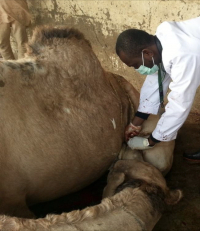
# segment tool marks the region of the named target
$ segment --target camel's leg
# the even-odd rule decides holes
[[[168,173],[171,168],[173,161],[173,152],[175,144],[175,141],[170,141],[168,142],[162,142],[155,145],[156,146],[151,149],[148,149],[143,151],[143,158],[146,162],[150,163],[161,171],[164,176]]]
[[[164,176],[166,175],[171,168],[173,161],[173,153],[175,142],[176,141],[170,141],[168,142],[162,142],[155,145],[156,146],[151,149],[145,150],[143,152],[143,157],[144,161],[151,163],[153,165],[161,171]],[[140,134],[140,136],[145,137],[149,137],[149,136],[153,131],[160,117],[159,115],[150,115],[148,119],[148,120],[145,121],[142,126],[142,130]]]
[[[142,151],[138,150],[133,150],[126,145],[123,145],[118,157],[118,159],[122,159],[126,160],[129,159],[136,159],[138,160],[143,161],[143,156]]]
[[[15,198],[7,196],[7,198],[3,197],[2,199],[0,196],[0,214],[5,215],[20,217],[25,218],[35,218],[35,215],[31,212],[26,204],[25,199],[26,198],[19,200],[19,198]]]

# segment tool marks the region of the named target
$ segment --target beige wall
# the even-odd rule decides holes
[[[189,19],[200,15],[200,0],[139,0],[141,1],[134,0],[130,1],[122,0],[55,0],[27,0],[31,12],[33,17],[32,24],[32,29],[36,25],[46,24],[57,25],[65,25],[77,28],[85,34],[86,38],[90,40],[95,52],[105,69],[121,74],[125,77],[139,90],[143,82],[145,77],[136,74],[133,68],[128,68],[124,65],[122,63],[115,54],[115,42],[119,33],[124,30],[132,27],[145,30],[150,33],[154,34],[157,27],[161,22],[175,20],[177,21]],[[199,90],[192,110],[200,112],[200,90]]]

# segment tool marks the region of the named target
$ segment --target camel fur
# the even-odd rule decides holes
[[[26,58],[15,61],[0,61],[0,141],[0,214],[11,215],[21,217],[34,217],[33,213],[29,210],[29,206],[54,199],[79,190],[95,181],[107,170],[118,156],[124,143],[124,129],[133,117],[137,109],[139,97],[138,93],[130,83],[121,76],[105,71],[94,53],[90,43],[81,32],[73,28],[61,27],[55,28],[45,27],[36,28],[30,41],[27,46]],[[151,151],[140,152],[142,158],[154,165],[165,175],[172,166],[174,142],[164,142],[155,146],[153,156]],[[147,135],[151,133],[158,118],[152,117],[144,124],[142,134]]]
[[[44,218],[35,220],[4,216],[0,216],[0,231],[45,231],[49,230],[54,231],[76,231],[80,230],[85,231],[101,230],[120,231],[151,231],[160,218],[167,206],[175,204],[181,199],[183,193],[179,190],[169,190],[163,177],[159,170],[144,161],[140,161],[135,159],[136,160],[120,160],[116,162],[108,177],[108,182],[104,192],[104,198],[100,204],[80,210],[73,211],[68,213],[64,213],[60,215],[48,215]],[[115,190],[109,190],[115,188]]]

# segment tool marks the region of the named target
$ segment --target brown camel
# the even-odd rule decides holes
[[[0,230],[4,231],[80,231],[78,230],[87,231],[108,231],[106,230],[115,231],[151,231],[160,218],[162,213],[168,205],[176,204],[181,198],[182,194],[180,190],[169,190],[167,186],[164,178],[160,171],[150,164],[134,159],[136,160],[120,160],[116,162],[108,177],[108,183],[104,191],[104,197],[107,197],[99,204],[95,206],[86,208],[82,210],[78,210],[58,215],[47,215],[47,217],[35,220],[3,216],[0,217]]]
[[[94,53],[90,44],[79,31],[71,28],[59,28],[44,27],[35,29],[33,36],[27,47],[26,57],[17,61],[0,61],[0,141],[0,214],[12,215],[22,217],[34,217],[28,206],[38,203],[51,200],[76,191],[90,184],[99,178],[110,166],[120,153],[124,139],[124,129],[134,115],[138,103],[139,95],[132,85],[122,77],[105,71]],[[174,142],[164,142],[155,146],[153,156],[152,153],[153,149],[141,152],[141,156],[147,161],[153,164],[165,174],[170,168],[172,163]],[[157,121],[157,117],[151,117],[144,125],[142,134],[147,135],[151,132]]]

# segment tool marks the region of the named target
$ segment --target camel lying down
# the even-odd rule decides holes
[[[28,218],[33,218],[34,214],[30,211],[29,206],[48,201],[73,193],[91,184],[103,175],[120,153],[124,139],[124,129],[131,121],[138,107],[139,94],[134,87],[123,77],[106,71],[102,68],[101,64],[93,51],[90,43],[81,32],[73,28],[61,27],[55,28],[45,27],[35,29],[27,47],[26,58],[15,61],[0,61],[0,176],[0,214]],[[164,175],[170,170],[173,160],[174,141],[158,143],[153,149],[141,151],[140,156],[146,161],[158,168]],[[144,122],[140,135],[148,137],[156,126],[159,116],[152,115]]]
[[[54,231],[69,231],[86,230],[84,231],[96,230],[133,231],[152,230],[154,226],[160,218],[162,213],[167,205],[172,205],[177,203],[181,199],[182,194],[180,190],[169,190],[166,184],[165,180],[160,171],[151,165],[145,162],[137,160],[121,160],[117,161],[109,174],[108,179],[107,186],[105,187],[103,197],[105,197],[100,204],[80,210],[76,210],[68,213],[64,213],[60,215],[48,215],[44,218],[35,220],[4,216],[0,216],[0,231],[45,231],[49,230]]]

